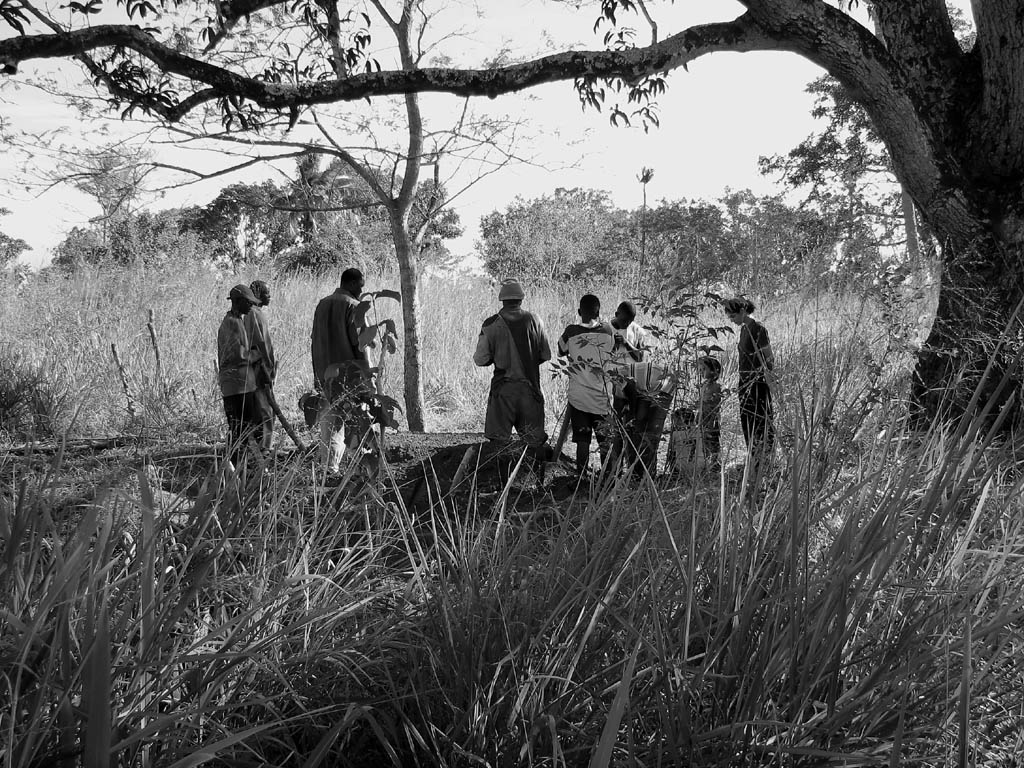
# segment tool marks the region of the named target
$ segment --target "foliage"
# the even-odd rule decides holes
[[[843,235],[836,222],[812,209],[790,207],[781,196],[758,197],[749,191],[728,192],[716,201],[663,201],[645,211],[614,208],[603,191],[563,190],[528,201],[518,199],[502,212],[495,211],[481,218],[482,239],[476,247],[489,273],[497,278],[513,275],[536,281],[627,278],[637,282],[633,293],[666,294],[675,286],[688,286],[687,290],[730,285],[735,290],[765,295],[798,288],[826,288],[863,275],[866,266],[877,263],[877,248],[861,240],[843,242],[844,261],[836,262],[835,253]],[[640,271],[640,219],[645,218],[647,260]]]
[[[805,193],[805,205],[830,221],[842,235],[847,247],[837,266],[855,272],[866,265],[849,255],[874,251],[877,255],[882,247],[892,248],[905,242],[901,206],[901,192],[890,158],[864,109],[852,99],[839,82],[826,75],[812,82],[807,89],[815,98],[812,115],[827,122],[822,131],[806,138],[785,156],[760,159],[762,174],[779,174],[786,184]]]
[[[184,226],[178,208],[153,213],[144,210],[137,213],[122,215],[100,225],[73,228],[55,249],[52,266],[65,270],[74,270],[86,265],[128,265],[132,264],[159,265],[199,262],[207,251],[205,244],[196,233]]]
[[[1024,572],[1014,555],[1024,534],[1013,455],[969,421],[953,432],[937,428],[915,444],[897,419],[882,420],[883,439],[855,440],[869,413],[848,400],[847,357],[839,347],[803,347],[818,364],[791,394],[800,404],[791,448],[757,505],[743,504],[732,486],[660,489],[620,483],[542,521],[522,519],[504,496],[490,506],[443,497],[419,518],[371,491],[350,495],[322,486],[301,463],[278,467],[272,482],[246,486],[223,464],[205,462],[184,469],[203,478],[195,495],[165,492],[160,464],[129,473],[78,511],[57,505],[56,482],[69,471],[57,460],[43,478],[17,470],[13,492],[0,498],[0,673],[10,686],[2,706],[11,768],[53,764],[66,754],[83,754],[83,764],[193,764],[206,759],[234,765],[643,765],[904,765],[939,768],[966,754],[977,764],[1009,768],[1021,750],[1021,612]]]
[[[621,212],[613,209],[607,193],[602,191],[558,188],[553,194],[527,201],[519,197],[502,212],[495,211],[482,217],[480,224],[481,239],[476,246],[487,271],[496,278],[514,276],[528,280],[568,280],[586,276],[607,276],[613,273],[620,255],[613,250],[606,240]]]
[[[195,206],[183,210],[181,216],[183,226],[197,234],[207,243],[214,261],[230,265],[261,262],[291,245],[293,238],[289,230],[287,217],[276,212],[270,203],[280,196],[280,191],[272,182],[266,181],[258,184],[238,183],[224,187],[212,201],[203,206]]]
[[[56,381],[43,364],[34,362],[25,354],[9,342],[0,344],[0,433],[7,439],[37,439],[51,437],[59,427],[67,393],[60,390],[66,386],[66,382]]]
[[[20,238],[13,238],[0,230],[0,270],[15,262],[22,253],[30,249],[30,245]],[[0,217],[9,215],[10,211],[5,208],[0,208]]]

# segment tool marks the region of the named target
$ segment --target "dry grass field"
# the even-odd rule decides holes
[[[424,492],[428,503],[412,509],[395,489],[401,478],[387,465],[374,482],[337,486],[325,482],[315,465],[283,450],[274,471],[255,484],[241,481],[210,447],[224,432],[214,373],[214,339],[230,285],[259,275],[220,278],[196,267],[173,271],[99,271],[0,288],[0,381],[6,446],[0,453],[0,758],[1,766],[516,766],[1016,766],[1024,753],[1024,565],[1024,506],[1016,445],[976,421],[911,430],[904,412],[910,349],[883,306],[851,296],[795,296],[766,303],[758,315],[772,333],[777,359],[779,456],[761,494],[742,498],[730,476],[616,483],[561,499],[533,493],[526,504],[516,478],[492,491],[467,480],[466,491],[450,495],[443,477]],[[429,277],[422,288],[428,430],[469,434],[481,428],[488,373],[472,366],[478,323],[497,306],[485,281]],[[296,398],[311,384],[307,350],[311,311],[333,280],[291,277],[275,283],[270,318],[281,365],[278,398],[297,423]],[[572,319],[581,285],[531,290],[527,301],[554,336]],[[734,399],[724,412],[728,464],[740,460]],[[551,432],[564,406],[563,383],[545,381]],[[90,451],[83,438],[116,436],[126,441],[105,452]],[[110,344],[116,344],[134,402],[130,413]],[[25,443],[62,437],[65,451],[33,452]],[[400,370],[390,361],[385,389],[400,396]],[[725,383],[735,380],[731,341],[725,340]],[[610,305],[627,293],[604,285],[595,291]]]

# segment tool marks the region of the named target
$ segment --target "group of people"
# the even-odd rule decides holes
[[[579,299],[578,321],[568,325],[558,339],[556,350],[568,375],[566,412],[555,448],[560,449],[566,432],[571,429],[577,475],[583,476],[590,466],[592,445],[596,440],[603,470],[616,469],[624,462],[638,475],[657,473],[658,450],[678,381],[671,371],[651,358],[655,345],[650,333],[636,322],[636,308],[629,300],[619,303],[610,322],[601,319],[601,299],[588,293]],[[510,440],[513,428],[534,449],[536,461],[544,459],[548,443],[539,367],[553,357],[541,320],[522,307],[526,292],[520,282],[508,279],[499,287],[500,312],[484,320],[473,359],[477,366],[494,366],[485,420],[485,435],[490,442],[501,444]],[[731,298],[721,303],[726,316],[739,327],[738,350],[738,393],[743,434],[751,457],[757,462],[771,453],[774,441],[773,410],[768,375],[775,363],[767,330],[752,317],[755,305],[743,298]],[[668,452],[669,472],[693,465],[699,452],[699,462],[710,470],[718,469],[720,449],[721,361],[706,355],[697,361],[701,379],[695,408],[681,407],[672,411],[672,432]]]
[[[324,465],[329,472],[339,473],[346,449],[355,448],[370,423],[369,412],[372,401],[372,383],[370,367],[359,338],[361,330],[359,305],[365,280],[360,270],[352,268],[343,271],[339,287],[319,302],[314,312],[311,335],[311,355],[315,387],[317,392],[315,408]],[[277,369],[267,320],[263,311],[270,303],[270,291],[265,282],[256,280],[248,286],[241,284],[234,286],[227,295],[231,305],[218,330],[218,375],[229,432],[230,459],[236,462],[252,454],[265,459],[270,452],[275,414],[280,416],[273,390]]]
[[[698,444],[701,464],[713,470],[719,466],[722,362],[710,355],[699,359],[700,382],[695,408],[672,408],[677,380],[670,370],[653,359],[656,342],[636,320],[636,307],[629,301],[619,302],[610,321],[602,320],[600,298],[588,293],[578,301],[578,320],[565,327],[554,348],[568,376],[566,411],[557,442],[558,450],[569,432],[575,447],[575,467],[579,476],[587,473],[595,440],[603,469],[628,464],[637,475],[656,474],[659,444],[670,412],[669,472],[695,460]],[[361,340],[360,302],[365,279],[359,269],[344,269],[338,289],[317,303],[312,322],[311,355],[316,393],[312,406],[319,429],[321,454],[328,472],[339,473],[345,451],[355,447],[369,426],[373,395],[371,371]],[[485,419],[485,438],[499,446],[509,442],[514,429],[533,449],[538,463],[550,458],[540,366],[552,358],[552,350],[541,320],[522,306],[526,294],[520,282],[508,279],[499,288],[500,311],[483,321],[473,360],[477,366],[493,368]],[[272,391],[277,368],[265,311],[272,298],[264,281],[232,287],[228,295],[231,305],[218,330],[218,372],[234,461],[245,451],[266,457],[270,452],[275,414],[281,415]],[[721,302],[727,317],[738,326],[738,393],[742,431],[752,458],[770,454],[774,440],[772,397],[767,375],[775,365],[767,330],[751,316],[755,306],[744,298],[731,298]]]

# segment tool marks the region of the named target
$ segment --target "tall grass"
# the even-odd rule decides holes
[[[42,370],[54,391],[60,394],[52,415],[55,431],[88,436],[128,431],[154,438],[169,434],[207,439],[222,432],[223,415],[215,376],[217,327],[228,308],[226,296],[231,284],[268,276],[256,274],[223,275],[195,265],[152,270],[141,266],[119,270],[86,268],[69,277],[54,275],[32,279],[16,293],[9,290],[0,306],[0,345],[33,370]],[[499,309],[494,288],[483,278],[426,276],[421,287],[423,358],[428,431],[479,431],[482,427],[490,371],[473,366],[472,357],[482,320]],[[865,357],[889,361],[886,331],[874,303],[851,297],[829,295],[767,303],[759,315],[771,331],[780,362],[778,394],[784,406],[795,382],[829,366],[813,358],[823,344],[841,347],[843,355],[856,356],[857,377],[865,377]],[[268,313],[279,362],[277,398],[293,422],[301,422],[296,399],[312,386],[309,347],[310,322],[317,301],[335,289],[336,276],[295,276],[272,280],[273,301]],[[541,317],[553,345],[564,327],[575,320],[578,297],[585,292],[596,292],[604,301],[606,313],[630,294],[628,286],[560,285],[531,287],[525,305]],[[555,431],[564,407],[564,378],[551,378],[543,368],[549,431]],[[403,381],[400,352],[386,363],[384,390],[401,400]],[[131,418],[110,345],[115,344],[133,397],[140,403]],[[733,342],[725,340],[725,384],[734,380]],[[382,300],[377,307],[383,315],[399,318],[399,308],[394,301]],[[366,289],[397,288],[397,279],[387,277]],[[148,331],[149,312],[153,313],[153,335]],[[693,391],[681,391],[679,398],[693,398]],[[641,323],[657,319],[642,314]],[[723,317],[707,318],[722,325]]]
[[[1014,765],[1021,755],[1022,615],[1022,483],[993,437],[974,426],[955,433],[936,428],[918,445],[902,439],[897,421],[850,458],[827,427],[835,388],[819,391],[797,428],[794,446],[757,506],[694,486],[668,490],[627,484],[524,518],[506,503],[472,499],[462,509],[443,496],[418,520],[371,487],[355,495],[318,485],[315,470],[297,465],[256,487],[241,485],[226,467],[214,469],[197,499],[157,506],[145,472],[135,480],[136,493],[114,488],[75,519],[54,520],[47,505],[49,479],[21,483],[0,514],[2,737],[4,766],[141,764],[306,765],[929,765]]]
[[[327,486],[316,467],[296,462],[253,483],[215,463],[189,498],[161,492],[148,471],[98,489],[89,504],[67,511],[55,496],[67,468],[60,454],[44,469],[4,460],[0,512],[0,764],[5,768],[64,765],[397,766],[825,765],[1016,766],[1024,753],[1022,625],[1024,600],[1022,480],[1010,445],[977,422],[912,433],[901,416],[898,354],[863,303],[829,296],[819,316],[778,304],[762,310],[780,357],[778,424],[786,439],[760,493],[741,497],[728,483],[672,485],[622,481],[563,503],[516,509],[511,494],[454,500],[437,488],[428,512],[407,511],[386,466],[384,484]],[[213,435],[222,419],[212,370],[213,338],[228,286],[210,275],[130,272],[33,284],[0,310],[8,341],[78,386],[79,416],[70,426],[87,433],[127,428]],[[479,285],[449,281],[424,285],[427,392],[435,428],[478,427],[487,375],[469,362],[481,318],[495,309],[490,291]],[[310,311],[332,281],[293,279],[276,284],[271,316],[282,365],[281,402],[308,385],[305,350]],[[577,289],[532,293],[530,301],[553,335],[572,315]],[[116,341],[144,413],[130,424],[108,347]],[[146,321],[153,307],[162,362],[159,382]],[[552,412],[561,407],[557,387],[550,387]]]

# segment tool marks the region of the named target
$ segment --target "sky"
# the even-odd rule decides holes
[[[609,126],[607,112],[582,111],[570,82],[554,84],[484,102],[486,110],[524,117],[534,137],[522,150],[536,158],[535,165],[511,165],[476,184],[453,204],[467,232],[448,246],[454,254],[471,254],[481,215],[504,208],[518,196],[528,199],[553,192],[558,187],[608,190],[615,205],[633,208],[641,203],[641,187],[636,177],[644,167],[655,170],[647,189],[649,201],[718,197],[726,188],[768,193],[778,188],[776,181],[758,174],[758,157],[786,152],[815,129],[805,86],[822,71],[794,54],[776,53],[720,53],[700,58],[686,70],[671,72],[668,92],[659,99],[662,126],[649,130]],[[462,30],[461,37],[446,41],[444,51],[461,64],[472,64],[504,47],[517,58],[569,47],[601,48],[600,38],[591,32],[597,10],[542,0],[482,5],[471,0],[446,0],[441,29]],[[47,263],[51,252],[71,227],[84,224],[100,210],[93,201],[64,184],[41,194],[9,183],[0,203],[13,213],[0,219],[0,229],[31,244],[33,251],[21,259],[36,266]],[[66,141],[88,145],[114,138],[129,127],[114,125],[111,134],[103,137],[40,91],[22,83],[34,68],[26,66],[18,77],[0,84],[0,125],[6,131],[41,131],[63,127]],[[663,36],[693,23],[735,17],[742,8],[729,0],[692,0],[658,7]],[[237,175],[174,190],[150,202],[153,209],[209,202],[224,184],[267,176],[267,171]],[[458,108],[459,100],[435,95],[428,104],[434,114]],[[13,156],[5,152],[0,168],[9,182],[16,177]],[[71,63],[56,68],[49,63],[37,72],[76,75]],[[37,161],[41,168],[49,162],[41,152]]]

